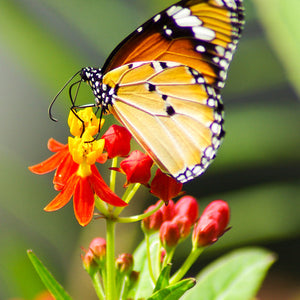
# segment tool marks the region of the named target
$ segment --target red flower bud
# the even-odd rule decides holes
[[[177,216],[171,221],[177,224],[180,234],[180,238],[183,239],[184,239],[189,235],[192,224],[187,216],[179,216],[181,215]]]
[[[148,232],[155,231],[159,230],[160,227],[163,222],[163,214],[160,208],[159,210],[154,213],[148,217],[144,218],[142,221],[142,227],[144,231]],[[144,212],[145,213],[149,212],[155,209],[160,203],[160,201],[159,201],[154,205],[152,205],[147,208]]]
[[[121,273],[125,273],[127,274],[131,272],[133,267],[133,257],[132,255],[127,253],[124,253],[120,255],[119,256],[116,260],[116,269]]]
[[[220,200],[217,200],[212,202],[206,207],[197,223],[194,228],[193,235],[193,244],[197,246],[197,247],[201,247],[206,246],[213,243],[217,241],[220,236],[224,234],[230,218],[230,213],[228,204],[224,201]]]
[[[174,200],[170,200],[164,205],[159,209],[161,210],[163,217],[163,221],[168,221],[173,219],[175,215],[175,205],[173,201]]]
[[[181,192],[183,184],[177,181],[173,178],[164,173],[159,169],[158,169],[151,183],[151,188],[150,192],[154,195],[158,197],[160,199],[166,202],[167,202],[178,195]]]
[[[104,267],[106,254],[106,242],[104,238],[98,237],[99,238],[94,238],[91,242],[89,246],[89,248],[86,252],[84,256],[82,256],[83,264],[85,269],[90,275],[98,271],[99,268]]]
[[[105,148],[108,154],[108,158],[113,158],[117,156],[127,156],[130,150],[130,145],[131,135],[127,129],[121,126],[117,125],[113,125],[109,127],[109,128],[106,132],[102,137],[105,141]]]
[[[96,272],[97,272],[99,267],[97,262],[95,261],[95,257],[92,251],[89,249],[85,254],[84,256],[81,256],[83,263],[84,268],[90,275]]]
[[[102,259],[106,256],[106,240],[100,237],[97,237],[92,240],[89,246],[89,248],[94,255],[97,260]]]
[[[163,223],[160,229],[160,239],[163,246],[167,251],[171,248],[175,247],[178,243],[180,239],[180,231],[176,222],[171,221],[167,221]]]
[[[176,203],[175,208],[175,215],[178,216],[185,216],[190,220],[191,224],[194,224],[196,221],[198,217],[198,211],[199,209],[197,201],[194,197],[190,196],[184,196]]]
[[[150,179],[151,175],[151,169],[153,162],[151,158],[147,155],[137,150],[131,153],[129,157],[123,160],[120,164],[120,169],[125,173],[127,178],[127,182],[125,186],[131,183],[136,183],[147,184]]]

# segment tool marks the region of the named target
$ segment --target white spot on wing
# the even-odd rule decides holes
[[[205,47],[201,45],[197,45],[199,46],[196,46],[196,50],[197,52],[201,52],[202,53],[206,51]]]
[[[195,16],[187,16],[187,17],[175,19],[175,23],[176,22],[178,26],[183,27],[190,27],[199,26],[203,23]]]
[[[212,41],[215,37],[215,32],[212,30],[211,29],[200,26],[196,26],[198,27],[193,27],[192,29],[196,38],[207,41]]]
[[[153,19],[154,22],[157,22],[161,17],[160,13],[159,15],[158,13]]]
[[[189,16],[190,16],[191,12],[190,9],[186,8],[184,8],[180,10],[174,14],[173,13],[173,18],[178,19],[183,18]]]
[[[170,16],[174,15],[175,14],[179,11],[183,9],[181,8],[183,7],[174,5],[172,6],[168,9],[167,9],[166,13]]]

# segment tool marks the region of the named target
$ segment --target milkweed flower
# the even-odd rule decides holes
[[[51,139],[48,144],[48,149],[58,152],[45,161],[29,168],[33,173],[40,174],[47,173],[56,169],[56,171],[53,182],[56,189],[61,192],[43,209],[46,211],[55,211],[61,208],[67,204],[73,196],[74,213],[76,218],[80,225],[85,226],[90,222],[93,216],[95,199],[94,198],[94,193],[103,201],[114,206],[124,206],[128,205],[114,193],[110,189],[100,175],[95,165],[96,161],[101,161],[105,160],[103,153],[104,145],[105,141],[103,139],[95,140],[92,135],[98,131],[99,122],[95,122],[95,116],[91,109],[87,109],[78,113],[80,120],[71,112],[69,116],[70,131],[76,136],[68,138],[68,145],[61,144]],[[82,124],[80,119],[84,120]]]

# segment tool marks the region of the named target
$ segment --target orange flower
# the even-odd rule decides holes
[[[54,188],[59,191],[63,188],[67,181],[71,176],[72,174],[76,172],[78,168],[78,164],[74,162],[70,153],[67,145],[62,144],[52,138],[50,138],[47,145],[49,150],[56,153],[49,158],[42,162],[36,165],[29,167],[29,170],[34,173],[40,175],[48,173],[52,171],[56,170],[53,180]]]
[[[98,130],[98,126],[91,109],[86,109],[79,117],[84,120],[84,125],[85,129],[82,134],[82,122],[71,112],[69,118],[70,130],[76,136],[73,138],[69,136],[68,145],[64,145],[59,143],[53,139],[49,139],[48,146],[49,150],[57,153],[40,164],[30,167],[29,170],[37,174],[44,174],[56,170],[53,182],[56,190],[61,192],[43,209],[46,211],[54,211],[59,209],[68,203],[73,195],[74,210],[76,218],[80,225],[85,226],[90,222],[93,216],[94,208],[94,193],[103,201],[114,206],[124,206],[128,205],[114,193],[110,189],[100,175],[95,165],[96,161],[102,161],[106,159],[103,155],[104,139],[95,140],[91,134],[95,134]]]

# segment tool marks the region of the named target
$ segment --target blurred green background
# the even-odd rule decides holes
[[[50,121],[47,115],[47,108],[51,100],[68,78],[84,66],[101,66],[112,49],[128,34],[150,17],[175,1],[147,0],[75,0],[71,1],[45,0],[1,0],[0,5],[0,91],[1,99],[0,122],[1,130],[0,265],[0,299],[10,299],[14,298],[31,299],[44,288],[26,256],[26,249],[32,248],[75,299],[95,299],[88,276],[81,267],[80,247],[87,247],[93,236],[104,236],[104,224],[101,220],[95,221],[85,228],[81,228],[75,220],[71,203],[58,212],[46,213],[42,209],[56,194],[51,185],[52,174],[41,176],[33,175],[27,170],[27,166],[37,163],[48,157],[50,153],[46,148],[47,139],[52,136],[65,144],[68,132],[65,122],[69,106],[67,93],[63,93],[54,109],[55,116],[61,120],[58,124]],[[260,299],[300,299],[299,278],[300,258],[300,207],[299,203],[300,131],[299,110],[300,78],[300,25],[299,20],[300,4],[299,0],[246,0],[246,25],[244,33],[231,67],[223,95],[226,111],[226,138],[214,163],[204,175],[185,185],[184,190],[198,198],[202,210],[211,200],[222,199],[228,201],[232,209],[231,230],[215,245],[208,249],[191,274],[198,272],[200,268],[211,260],[233,248],[249,245],[261,245],[278,253],[278,261],[272,268],[259,295]],[[117,253],[132,252],[142,236],[139,227],[135,225],[118,226]],[[146,190],[142,190],[125,213],[140,212],[155,201]],[[178,251],[177,262],[182,261],[187,252],[188,242]],[[88,102],[94,101],[91,93],[87,91]]]

